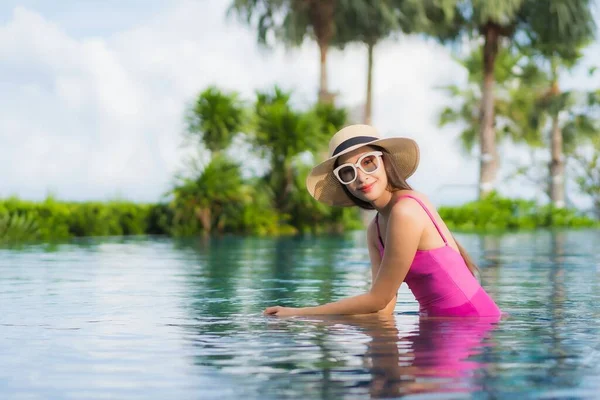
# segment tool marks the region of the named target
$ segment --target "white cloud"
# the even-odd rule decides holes
[[[104,199],[118,194],[136,200],[155,201],[166,190],[174,173],[181,165],[183,154],[180,148],[185,107],[200,90],[211,84],[240,92],[244,98],[251,99],[255,90],[269,88],[276,84],[295,91],[296,103],[307,105],[316,97],[319,68],[317,46],[308,42],[299,49],[288,51],[278,48],[268,51],[257,47],[253,31],[242,26],[233,18],[225,19],[226,2],[215,0],[174,2],[170,8],[140,20],[132,20],[129,28],[101,36],[77,37],[44,15],[23,7],[15,8],[8,22],[0,27],[0,58],[9,62],[0,64],[0,158],[0,170],[7,171],[0,184],[0,196],[15,194],[28,198],[42,198],[49,189],[64,199]],[[475,184],[477,177],[477,163],[461,156],[455,141],[457,129],[437,129],[435,118],[437,109],[448,100],[433,86],[465,79],[464,71],[457,67],[443,47],[414,38],[405,38],[397,42],[385,42],[376,48],[374,95],[374,123],[385,136],[404,135],[416,138],[422,148],[422,166],[412,181],[417,188],[428,193],[439,203],[465,198],[465,192],[438,191],[443,184]],[[344,51],[331,50],[329,61],[330,89],[338,91],[341,104],[355,107],[363,102],[366,84],[366,50],[360,46],[351,46]],[[86,15],[79,8],[77,18],[93,18],[93,9]]]

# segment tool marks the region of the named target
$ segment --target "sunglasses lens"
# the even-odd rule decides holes
[[[374,155],[370,155],[364,158],[363,158],[361,162],[361,166],[364,171],[368,173],[373,172],[378,168],[378,161],[376,156]]]
[[[340,169],[338,173],[340,178],[343,183],[348,183],[354,180],[356,173],[354,168],[350,166],[346,166],[346,167]]]

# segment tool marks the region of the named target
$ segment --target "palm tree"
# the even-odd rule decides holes
[[[498,52],[495,71],[496,96],[494,104],[494,124],[496,128],[496,144],[508,139],[515,143],[523,142],[529,145],[538,147],[543,144],[538,130],[532,128],[529,123],[536,98],[533,94],[535,89],[541,87],[547,80],[541,70],[527,62],[527,57],[521,53],[513,51],[507,48],[503,48]],[[481,121],[480,114],[482,99],[481,80],[483,75],[482,64],[482,49],[478,48],[469,55],[457,61],[468,71],[468,82],[465,88],[455,84],[444,86],[440,88],[449,95],[451,105],[444,107],[440,112],[438,122],[440,126],[458,123],[463,126],[459,139],[463,149],[470,154],[480,139],[480,127]]]
[[[533,57],[533,49],[521,49],[526,52],[509,51],[506,47],[499,52],[496,68],[496,84],[495,119],[497,143],[509,138],[513,143],[523,142],[530,146],[540,148],[545,145],[550,149],[551,157],[549,172],[540,179],[528,177],[543,189],[556,207],[563,207],[565,202],[564,183],[564,164],[565,156],[570,156],[580,143],[587,141],[597,134],[593,114],[587,106],[589,94],[572,91],[560,92],[558,86],[557,63],[551,68],[540,61],[540,57]],[[464,150],[471,152],[478,139],[478,111],[481,100],[481,92],[475,82],[480,80],[481,75],[480,50],[459,62],[469,71],[469,84],[464,88],[453,84],[442,88],[452,97],[452,106],[445,107],[440,114],[439,119],[440,127],[452,123],[460,123],[465,125],[460,137]],[[517,175],[531,174],[532,168],[518,168]],[[561,173],[557,181],[556,167],[559,162]],[[550,133],[545,135],[545,129],[551,125]],[[558,63],[562,60],[554,59]]]
[[[229,12],[236,12],[248,25],[256,25],[258,42],[262,45],[268,45],[268,38],[271,34],[278,40],[289,46],[301,46],[306,36],[311,36],[317,43],[320,53],[320,59],[319,102],[329,103],[333,102],[333,94],[328,91],[327,56],[331,41],[335,33],[334,17],[337,4],[336,0],[233,0]]]
[[[580,191],[586,195],[592,200],[593,208],[596,218],[600,219],[600,116],[600,89],[587,93],[586,105],[584,112],[588,119],[579,119],[579,126],[575,128],[575,124],[563,128],[563,134],[567,137],[571,136],[569,132],[574,131],[578,132],[582,130],[593,132],[589,141],[591,145],[586,148],[580,147],[572,152],[571,156],[577,167],[576,176],[576,182]]]
[[[203,144],[211,153],[214,156],[229,147],[234,137],[240,130],[244,123],[245,117],[245,113],[242,102],[238,98],[237,93],[225,93],[212,85],[200,93],[197,98],[187,117],[188,130],[188,134],[194,137],[198,137]]]
[[[245,195],[245,187],[242,177],[240,165],[233,162],[224,156],[219,155],[212,158],[211,162],[207,165],[199,175],[189,178],[181,178],[178,184],[172,190],[173,199],[170,205],[174,212],[173,225],[174,235],[194,235],[200,230],[205,234],[209,234],[215,229],[222,232],[226,224],[228,215],[238,214],[248,200]]]
[[[479,131],[480,139],[480,170],[479,187],[480,197],[487,195],[494,189],[499,162],[496,147],[494,92],[496,59],[502,47],[509,43],[528,45],[545,46],[564,44],[568,47],[579,41],[593,25],[593,19],[590,23],[590,0],[412,0],[413,14],[419,29],[443,41],[454,40],[464,40],[464,37],[483,39],[483,52],[482,63],[483,69],[481,110]]]
[[[242,208],[244,203],[243,184],[239,165],[230,161],[222,154],[231,144],[236,134],[240,132],[245,123],[246,117],[243,103],[235,92],[227,93],[211,85],[199,94],[192,106],[188,111],[187,120],[187,136],[195,139],[211,152],[210,161],[203,166],[199,166],[196,159],[190,160],[186,176],[180,173],[175,176],[175,183],[171,192],[173,199],[170,206],[174,213],[174,233],[180,235],[194,234],[201,229],[207,235],[215,229],[222,232],[227,222],[227,216]]]
[[[571,92],[561,92],[559,85],[559,77],[562,71],[572,68],[582,57],[582,48],[594,40],[596,26],[587,1],[572,1],[562,4],[556,3],[544,20],[534,17],[552,3],[547,0],[530,4],[528,9],[534,29],[527,33],[530,41],[529,46],[534,56],[539,59],[538,63],[544,65],[550,77],[546,91],[538,103],[538,114],[547,114],[551,120],[551,131],[550,146],[551,160],[549,166],[549,194],[552,204],[559,209],[565,206],[565,164],[564,160],[565,144],[572,144],[579,139],[589,136],[590,131],[584,128],[589,126],[586,115],[576,113],[572,108],[577,106],[576,94]],[[562,128],[560,118],[561,114],[568,114],[567,123]],[[571,26],[561,29],[551,28],[568,22]],[[563,129],[571,127],[570,136],[564,138]],[[581,129],[576,136],[573,129],[574,125]],[[563,33],[567,28],[572,32],[564,38]],[[573,143],[565,143],[565,140],[569,141]],[[569,15],[568,19],[563,15]]]
[[[577,154],[576,159],[582,172],[575,178],[580,191],[588,196],[591,200],[594,214],[596,218],[600,220],[600,141],[596,140],[594,146],[594,151],[589,154]]]
[[[294,164],[300,154],[309,151],[318,151],[329,136],[324,132],[322,123],[315,112],[306,112],[294,110],[290,104],[291,94],[276,87],[272,91],[258,92],[255,104],[255,122],[252,136],[250,140],[260,155],[270,160],[269,170],[266,176],[266,180],[274,195],[276,209],[282,212],[289,212],[289,196],[293,189],[295,170]]]
[[[558,84],[553,75],[550,88],[541,94],[533,111],[531,120],[535,129],[542,129],[550,123],[550,133],[548,137],[550,156],[550,161],[548,165],[548,195],[554,207],[562,208],[566,205],[565,186],[565,160],[574,153],[580,143],[591,140],[599,134],[593,118],[581,108],[586,94],[573,91],[560,91]]]
[[[399,21],[396,8],[391,0],[380,0],[376,1],[364,0],[338,0],[339,10],[335,15],[336,33],[333,39],[334,44],[341,48],[350,43],[357,42],[364,43],[367,48],[367,85],[364,115],[364,123],[372,124],[372,97],[374,49],[378,43],[399,29]]]

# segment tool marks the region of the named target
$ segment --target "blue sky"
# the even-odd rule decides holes
[[[316,45],[308,42],[297,50],[287,51],[280,47],[267,52],[256,45],[254,33],[234,20],[224,18],[228,0],[163,1],[155,0],[63,0],[59,2],[3,0],[0,6],[0,169],[0,197],[12,195],[37,200],[51,193],[62,199],[75,200],[125,198],[137,201],[156,201],[169,187],[191,150],[182,147],[183,117],[186,106],[200,90],[211,84],[238,91],[249,100],[256,89],[267,89],[275,84],[294,90],[296,102],[303,106],[314,101],[318,79],[318,51]],[[462,154],[455,139],[459,127],[438,129],[435,122],[437,110],[449,101],[435,86],[465,81],[465,72],[453,62],[448,50],[434,43],[409,37],[383,43],[376,50],[374,123],[385,136],[407,136],[415,138],[422,148],[422,164],[411,183],[418,189],[427,193],[438,203],[451,203],[473,198],[477,176],[476,156]],[[343,52],[332,50],[329,62],[330,88],[339,92],[341,105],[356,109],[364,101],[366,58],[362,46],[351,46]],[[563,78],[563,87],[588,88],[598,84],[598,79],[586,76],[587,67],[600,64],[600,45],[596,43],[587,50],[581,66]],[[510,194],[533,195],[516,183],[505,187]],[[503,175],[511,171],[512,153],[505,156]],[[513,157],[524,159],[521,151]]]

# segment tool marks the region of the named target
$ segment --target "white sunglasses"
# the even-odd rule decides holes
[[[364,154],[358,159],[356,163],[346,163],[335,168],[333,172],[337,179],[344,185],[348,185],[355,181],[358,175],[357,167],[366,174],[372,174],[378,170],[381,164],[379,158],[384,154],[380,151],[373,151]]]

